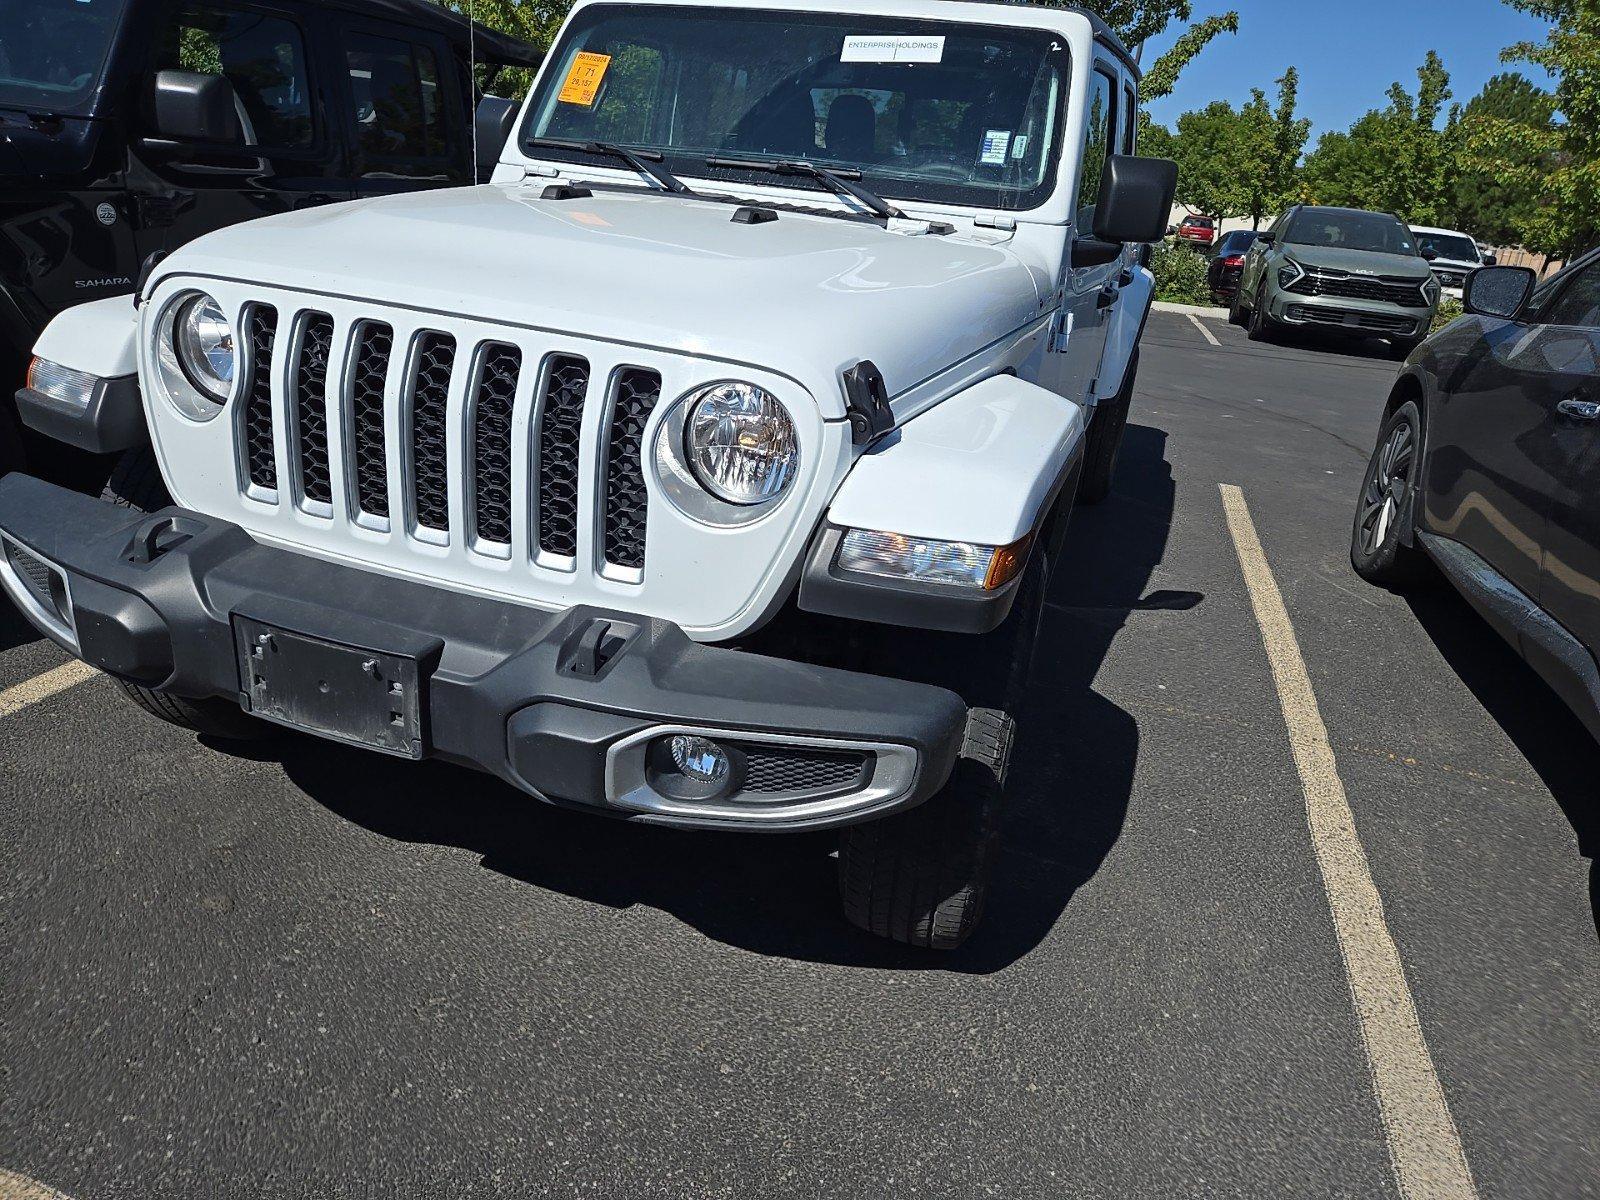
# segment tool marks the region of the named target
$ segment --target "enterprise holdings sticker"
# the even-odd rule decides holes
[[[841,62],[879,63],[900,62],[939,63],[942,59],[945,39],[943,35],[933,36],[905,35],[847,35],[844,40],[840,57]]]
[[[114,206],[108,202],[101,202],[95,210],[98,221],[105,226],[112,226],[117,221],[117,212]]]

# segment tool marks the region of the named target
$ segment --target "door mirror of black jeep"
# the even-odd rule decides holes
[[[1464,291],[1464,308],[1470,314],[1505,319],[1514,319],[1521,315],[1527,304],[1537,283],[1536,273],[1527,267],[1493,266],[1478,269],[1468,276]]]
[[[1095,210],[1092,233],[1096,240],[1115,244],[1156,242],[1162,238],[1170,217],[1177,180],[1177,164],[1169,160],[1143,157],[1114,155],[1106,160]]]
[[[475,134],[477,149],[477,165],[480,175],[492,171],[514,127],[518,108],[516,101],[486,94],[478,103],[475,115]]]
[[[177,70],[161,70],[155,77],[154,104],[155,128],[160,137],[177,141],[217,144],[237,144],[243,141],[234,88],[224,76]]]

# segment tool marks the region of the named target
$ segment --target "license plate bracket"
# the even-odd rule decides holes
[[[243,707],[259,718],[324,737],[402,757],[421,758],[426,750],[419,664],[416,656],[357,646],[299,633],[235,614],[234,625]]]

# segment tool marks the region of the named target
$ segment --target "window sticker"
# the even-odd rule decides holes
[[[978,160],[980,165],[1001,165],[1005,163],[1011,140],[1011,132],[1007,130],[988,130],[984,135]]]
[[[839,61],[846,63],[938,63],[942,61],[945,37],[917,35],[847,35],[844,40]]]
[[[575,56],[557,97],[558,102],[592,108],[611,59],[609,55],[580,51]]]
[[[1019,160],[1025,156],[1029,135],[1025,134],[1018,134],[1013,138],[1011,149],[1011,158]]]

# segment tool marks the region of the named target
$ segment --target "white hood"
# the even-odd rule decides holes
[[[734,224],[734,205],[635,192],[598,192],[586,199],[542,200],[542,182],[420,192],[283,214],[220,230],[195,241],[164,261],[158,275],[208,275],[558,331],[762,367],[790,376],[813,392],[829,417],[840,413],[839,373],[862,358],[873,360],[894,395],[1039,317],[1051,286],[1010,250],[959,236],[892,232],[874,223],[780,211],[778,221]]]

